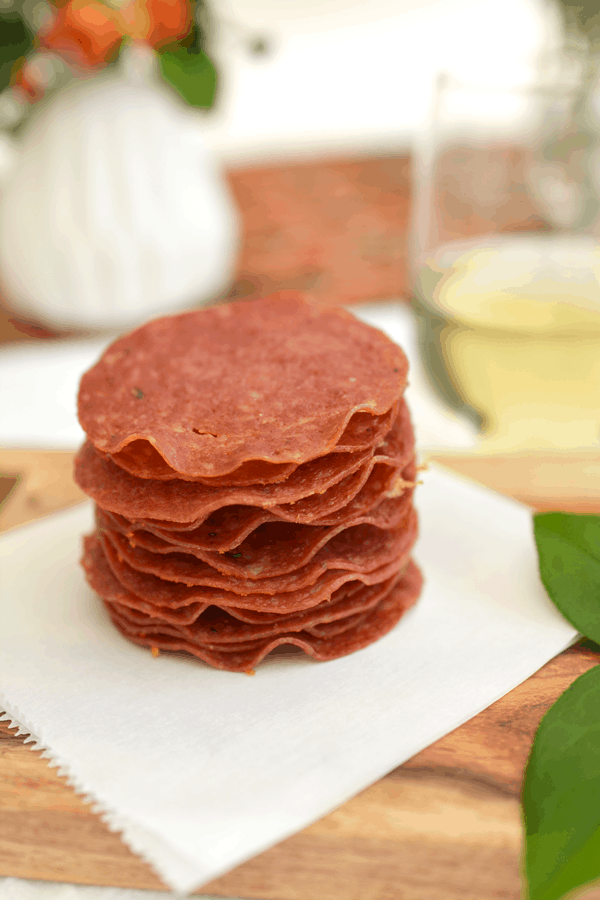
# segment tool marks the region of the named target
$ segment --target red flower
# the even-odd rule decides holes
[[[58,10],[56,17],[51,27],[40,39],[41,46],[59,54],[69,62],[85,68],[101,66],[105,64],[124,36],[118,14],[99,0],[70,0],[67,4]]]
[[[152,46],[157,49],[182,39],[189,34],[192,24],[192,7],[189,0],[134,0],[122,9],[121,13],[128,34],[135,39],[146,41]]]

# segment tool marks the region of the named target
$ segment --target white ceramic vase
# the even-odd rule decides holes
[[[31,120],[22,138],[12,146],[6,139],[0,149],[0,176],[5,180],[0,199],[0,268],[6,300],[16,315],[60,329],[121,330],[151,317],[207,302],[225,290],[233,275],[239,234],[236,211],[214,158],[203,139],[202,114],[188,107],[160,79],[152,51],[132,47],[117,71],[71,85],[58,93]]]

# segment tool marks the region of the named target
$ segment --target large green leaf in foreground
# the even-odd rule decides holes
[[[538,553],[541,579],[551,599],[566,619],[588,638],[600,644],[600,516],[561,513],[547,513],[534,516],[534,530]]]
[[[525,865],[529,888],[529,900],[559,900],[572,890],[600,877],[600,666],[596,666],[576,680],[555,703],[543,718],[536,735],[526,772],[523,794],[523,809],[526,831],[526,848]]]

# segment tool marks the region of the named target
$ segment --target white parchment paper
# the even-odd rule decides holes
[[[96,596],[86,586],[79,564],[81,534],[91,528],[92,508],[88,503],[8,533],[0,538],[0,707],[35,737],[78,789],[88,795],[130,846],[148,860],[171,888],[183,892],[195,889],[316,820],[508,692],[572,642],[576,633],[549,602],[538,577],[530,511],[513,501],[432,467],[416,492],[422,531],[416,554],[427,581],[421,600],[390,634],[372,646],[335,662],[319,663],[295,654],[267,659],[253,677],[213,670],[194,660],[163,654],[155,660],[147,650],[130,644],[115,631]]]

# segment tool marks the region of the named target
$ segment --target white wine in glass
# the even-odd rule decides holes
[[[430,377],[446,401],[475,420],[482,431],[483,447],[496,451],[597,446],[600,430],[600,248],[596,237],[599,203],[595,186],[595,135],[588,125],[586,141],[572,128],[580,93],[572,84],[508,90],[457,85],[447,78],[440,78],[430,121],[417,152],[411,262],[415,308],[421,324],[421,345]],[[584,169],[586,178],[576,176]]]

